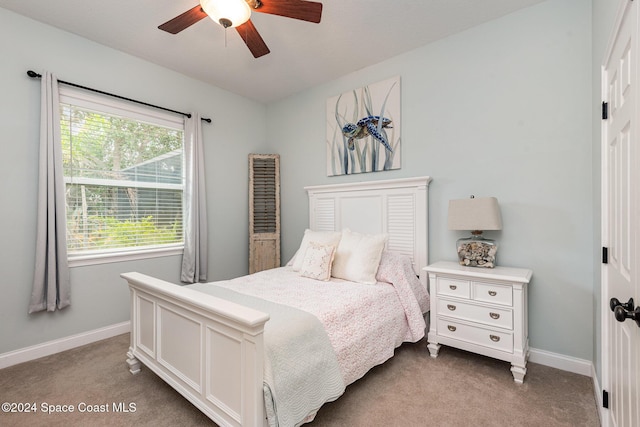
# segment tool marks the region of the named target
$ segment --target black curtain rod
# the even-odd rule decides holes
[[[169,109],[159,106],[136,100],[118,95],[87,87],[73,83],[60,80],[58,80],[59,83],[79,88],[97,93],[136,103],[147,106],[166,111],[182,115],[190,118],[192,114]],[[42,78],[41,74],[39,74],[31,70],[27,70],[27,75],[32,78]],[[201,118],[201,120],[211,124],[212,120],[209,118]]]

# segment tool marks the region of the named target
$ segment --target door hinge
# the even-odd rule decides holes
[[[608,119],[608,103],[606,102],[602,102],[602,119],[604,120]]]
[[[609,408],[609,395],[608,391],[604,390],[602,392],[602,406],[605,408]]]
[[[608,248],[606,247],[602,247],[602,263],[604,264],[608,264]]]

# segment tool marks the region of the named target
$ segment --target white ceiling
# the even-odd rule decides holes
[[[324,0],[321,24],[316,24],[254,12],[251,19],[271,50],[269,54],[255,60],[235,30],[228,28],[225,41],[225,29],[207,18],[174,36],[156,28],[163,23],[198,4],[197,0],[0,0],[1,7],[62,29],[257,101],[268,103],[331,80],[471,27],[543,1],[539,0]]]

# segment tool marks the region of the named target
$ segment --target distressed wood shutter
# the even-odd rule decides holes
[[[279,154],[249,154],[249,274],[280,266],[280,193]]]

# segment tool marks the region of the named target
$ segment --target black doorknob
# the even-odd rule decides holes
[[[640,327],[640,306],[636,307],[637,308],[631,310],[627,310],[621,305],[614,308],[614,315],[617,321],[623,322],[627,319],[631,319],[635,321],[638,327]]]
[[[625,310],[629,311],[633,311],[634,309],[634,301],[631,297],[627,303],[622,303],[615,297],[610,299],[610,307],[611,311],[615,311],[616,307],[621,307]]]

